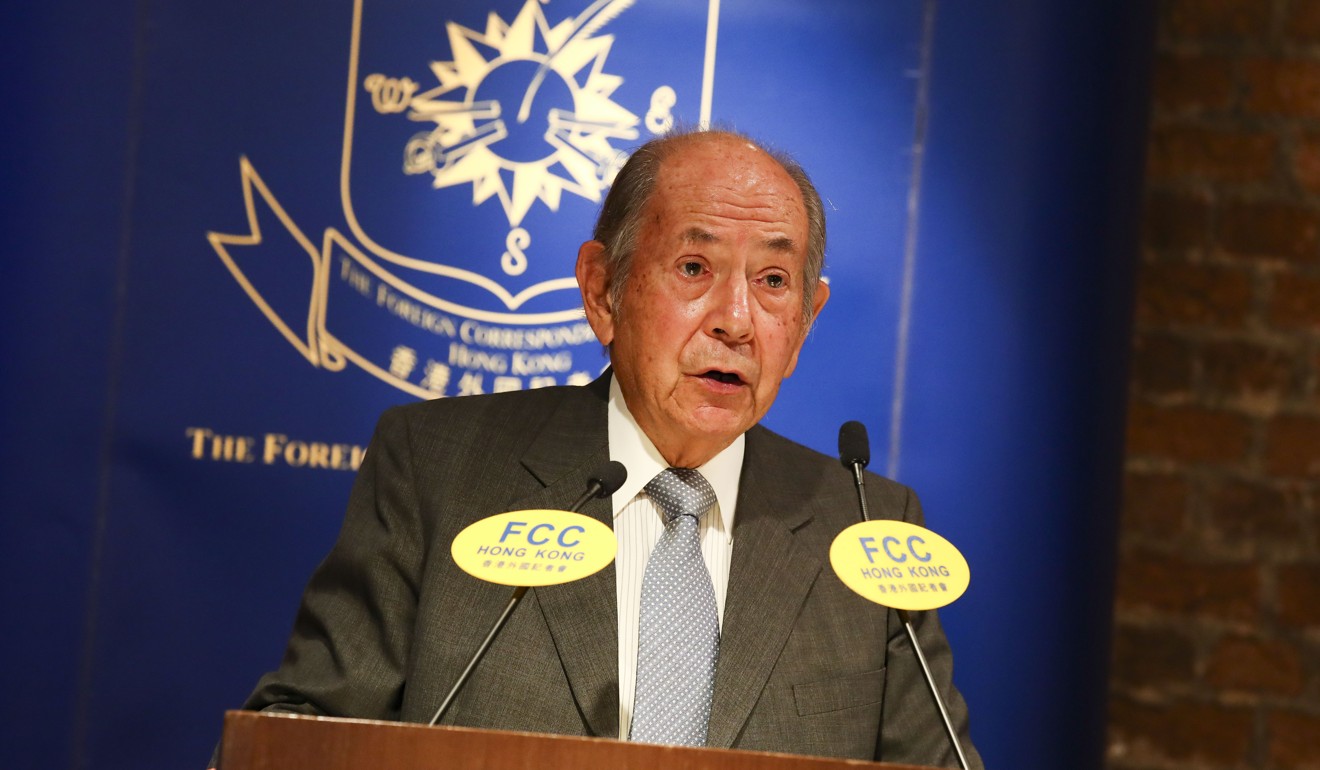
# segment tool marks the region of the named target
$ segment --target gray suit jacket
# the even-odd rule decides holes
[[[584,490],[587,476],[608,461],[606,417],[607,377],[591,385],[427,402],[392,409],[382,416],[356,483],[339,540],[309,582],[282,665],[262,679],[245,708],[418,722],[427,722],[508,600],[511,589],[477,581],[456,568],[448,548],[456,533],[477,519],[509,510],[565,507]],[[859,520],[850,474],[836,461],[758,427],[749,430],[734,533],[734,546],[709,732],[709,745],[951,767],[957,764],[896,613],[867,602],[842,585],[828,565],[828,549],[837,532]],[[499,729],[613,737],[618,733],[617,611],[613,565],[586,580],[530,590],[448,713],[444,723]],[[914,623],[975,767],[981,764],[967,738],[965,703],[951,683],[951,653],[934,613],[917,613]],[[866,484],[872,516],[922,522],[918,501],[907,488],[870,474]],[[609,524],[609,500],[597,499],[582,511]]]

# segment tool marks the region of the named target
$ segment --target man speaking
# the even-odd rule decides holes
[[[438,400],[391,409],[382,417],[356,482],[340,538],[308,584],[282,666],[262,679],[245,708],[425,723],[436,709],[507,602],[507,589],[467,577],[448,555],[452,538],[471,522],[502,511],[564,507],[584,488],[588,475],[612,458],[628,468],[627,482],[609,499],[592,500],[582,511],[612,525],[620,544],[615,564],[583,580],[530,590],[444,717],[446,724],[950,766],[957,760],[896,613],[865,601],[842,584],[828,567],[829,544],[858,517],[850,474],[838,462],[759,427],[830,292],[820,280],[826,238],[821,198],[797,164],[731,132],[687,132],[653,140],[632,155],[610,189],[592,239],[579,249],[576,271],[588,322],[609,353],[611,370],[591,385]],[[915,618],[919,636],[973,766],[982,766],[968,739],[966,706],[952,684],[949,648],[933,611]],[[907,488],[872,475],[866,485],[872,517],[922,522],[918,501]]]

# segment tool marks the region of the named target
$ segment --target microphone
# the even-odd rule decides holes
[[[869,442],[866,427],[859,421],[847,421],[840,427],[838,442],[841,461],[845,467],[851,467],[858,464],[864,468],[869,464],[870,457]]]
[[[839,444],[840,460],[844,467],[852,470],[862,521],[870,521],[864,489],[863,469],[869,462],[870,457],[869,442],[865,426],[858,421],[849,421],[842,425],[839,432]],[[919,643],[908,612],[900,608],[894,608],[904,627],[962,769],[969,770],[968,762],[950,718],[944,700],[937,687],[923,651]]]
[[[627,471],[624,465],[617,461],[611,460],[605,465],[598,469],[588,480],[588,486],[586,492],[573,503],[568,510],[574,512],[579,512],[581,507],[592,498],[609,496],[621,488],[627,478]]]
[[[840,427],[838,441],[841,464],[852,472],[857,493],[863,521],[871,521],[864,491],[864,480],[862,471],[870,461],[869,441],[865,426],[859,421],[847,421]]]
[[[528,590],[528,586],[520,586],[515,588],[506,606],[444,700],[428,723],[428,726],[435,726],[447,711],[492,643]],[[591,499],[610,496],[621,487],[627,478],[627,470],[621,462],[611,460],[588,478],[587,489],[572,505],[568,510],[577,513]]]

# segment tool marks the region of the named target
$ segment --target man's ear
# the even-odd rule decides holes
[[[815,294],[813,298],[813,306],[811,320],[813,325],[830,296],[830,285],[823,279],[818,281]]]
[[[575,272],[582,298],[587,320],[602,345],[609,346],[614,336],[615,315],[613,311],[609,289],[609,273],[604,244],[594,240],[583,243],[579,249]]]
[[[783,377],[788,378],[795,370],[801,349],[812,326],[829,297],[829,285],[823,281],[819,281],[813,300],[813,307],[810,321],[804,324],[801,337],[795,347]]]

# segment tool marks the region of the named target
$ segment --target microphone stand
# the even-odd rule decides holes
[[[953,725],[943,698],[939,692],[923,651],[918,641],[909,613],[905,610],[896,608],[897,615],[903,625],[921,668],[926,682],[940,714],[943,724],[958,758],[961,770],[969,770],[969,764]],[[864,463],[858,459],[853,459],[850,463],[846,457],[843,462],[852,472],[863,521],[870,521],[869,511],[864,491],[863,471]],[[865,440],[863,431],[861,441]]]
[[[495,622],[477,650],[427,725],[435,726],[447,711],[462,688],[466,683],[480,661],[527,592],[529,587],[521,586],[515,588],[505,608]],[[568,510],[576,513],[590,499],[610,492],[607,483],[598,478],[591,478],[587,490]],[[615,485],[615,489],[622,484],[622,479]]]
[[[969,765],[956,732],[953,726],[944,701],[937,689],[932,674],[921,646],[918,642],[916,635],[909,613],[905,610],[897,609],[898,617],[903,624],[923,673],[926,682],[940,714],[944,726],[957,755],[962,770],[969,770]]]

